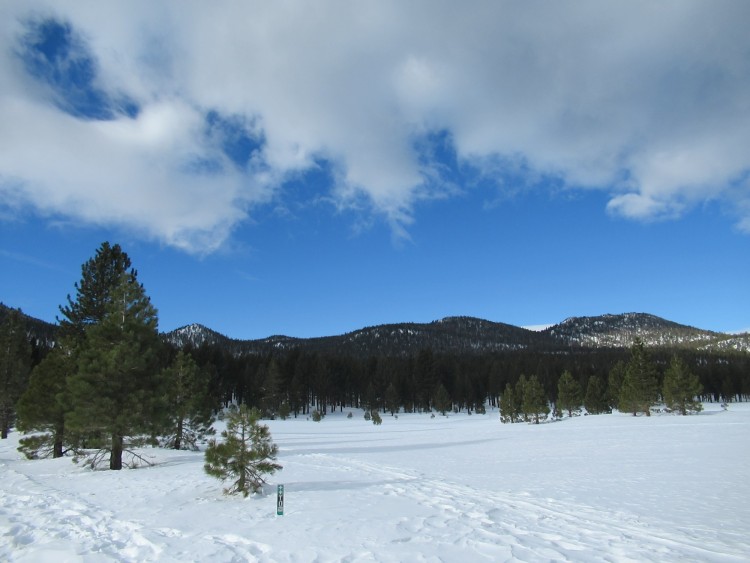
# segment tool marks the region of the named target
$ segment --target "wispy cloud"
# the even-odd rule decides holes
[[[65,269],[56,264],[41,260],[33,256],[9,251],[0,248],[0,257],[17,262],[30,265],[47,270],[58,271],[65,271]]]
[[[750,171],[750,115],[747,109],[750,74],[749,4],[744,2],[580,2],[573,5],[530,2],[375,2],[369,3],[305,2],[129,3],[125,6],[18,0],[0,6],[0,203],[26,206],[96,224],[113,223],[191,252],[213,252],[258,205],[272,200],[286,180],[325,162],[332,172],[326,196],[341,207],[367,207],[404,237],[420,200],[450,196],[469,168],[501,183],[519,172],[501,164],[523,162],[525,173],[569,188],[605,190],[611,195],[607,211],[633,219],[676,218],[706,200],[730,201],[739,229],[750,230],[750,191],[739,181]],[[423,149],[439,134],[454,153],[446,175],[444,155]]]

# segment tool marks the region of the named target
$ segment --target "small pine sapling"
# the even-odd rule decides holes
[[[262,486],[266,483],[264,477],[282,469],[281,465],[275,463],[279,448],[273,443],[268,426],[259,424],[260,412],[256,409],[248,409],[245,404],[229,413],[227,420],[227,429],[220,434],[224,440],[221,444],[211,439],[206,450],[204,470],[208,474],[224,481],[233,480],[230,486],[224,489],[225,495],[242,493],[244,497],[262,490]]]

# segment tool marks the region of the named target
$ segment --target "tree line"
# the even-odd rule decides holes
[[[607,409],[590,407],[589,412],[605,412],[614,408],[620,409],[620,379],[633,353],[628,349],[578,349],[563,353],[544,353],[520,350],[482,354],[443,353],[425,349],[410,357],[373,356],[366,358],[293,349],[274,353],[237,355],[229,353],[220,346],[206,345],[195,347],[188,345],[183,349],[212,374],[212,392],[220,403],[245,402],[260,409],[266,416],[309,415],[313,410],[322,413],[349,408],[377,409],[381,412],[467,411],[475,412],[498,407],[508,385],[515,389],[519,382],[535,378],[546,403],[552,405],[558,404],[560,379],[567,373],[582,390],[583,396],[600,397]],[[701,390],[695,394],[700,401],[746,401],[750,395],[750,355],[746,353],[720,353],[643,347],[655,377],[658,400],[663,398],[664,382],[675,357],[699,380]]]

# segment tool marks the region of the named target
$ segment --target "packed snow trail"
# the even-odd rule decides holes
[[[303,420],[269,421],[284,470],[273,477],[267,495],[247,498],[222,496],[222,483],[204,474],[202,453],[144,449],[156,464],[147,469],[95,472],[76,466],[68,459],[27,461],[16,452],[18,433],[0,443],[0,561],[19,562],[257,561],[261,562],[396,561],[452,562],[481,561],[672,561],[745,562],[750,551],[750,479],[750,405],[732,405],[727,413],[707,407],[708,412],[692,417],[657,416],[644,420],[618,415],[585,417],[539,426],[499,424],[497,414],[430,418],[424,414],[385,418],[381,427],[342,415],[328,417],[320,423]],[[275,516],[275,483],[285,483],[285,516]]]

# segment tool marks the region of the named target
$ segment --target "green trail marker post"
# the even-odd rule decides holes
[[[277,515],[280,516],[284,514],[284,485],[277,485]]]

